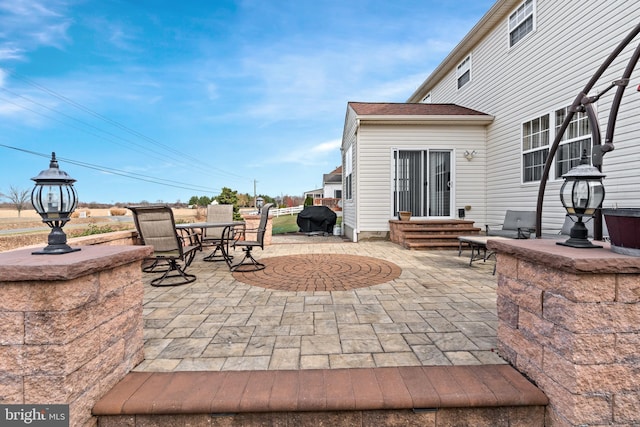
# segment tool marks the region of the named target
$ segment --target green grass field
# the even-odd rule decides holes
[[[281,216],[272,218],[272,234],[281,234],[293,232],[297,232],[299,230],[298,226],[296,222],[297,219],[297,215],[285,215]]]

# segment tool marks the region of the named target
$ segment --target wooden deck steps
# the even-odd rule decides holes
[[[390,220],[390,237],[391,241],[408,249],[419,250],[442,249],[457,249],[459,245],[457,238],[463,235],[475,235],[480,233],[481,228],[475,227],[473,221],[461,220],[412,220],[408,221],[394,220]]]

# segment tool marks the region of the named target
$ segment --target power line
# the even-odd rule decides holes
[[[74,165],[115,175],[122,176],[127,178],[156,184],[170,187],[202,192],[215,193],[221,192],[221,189],[215,189],[207,187],[195,185],[188,183],[184,183],[177,181],[169,180],[136,173],[124,171],[112,168],[106,167],[84,162],[57,156],[57,159]],[[3,144],[0,144],[1,147],[10,149],[45,158],[50,158],[50,154],[46,154],[11,146]]]
[[[174,154],[179,157],[183,157],[190,160],[191,167],[193,167],[193,162],[204,166],[206,171],[210,173],[213,169],[227,175],[242,179],[249,179],[243,176],[208,165],[199,158],[195,157],[162,143],[118,122],[103,115],[71,99],[28,78],[13,70],[4,69],[13,76],[29,85],[38,89],[76,108],[126,132]],[[14,103],[16,105],[22,108],[27,108]],[[100,130],[106,133],[106,131]]]
[[[136,149],[121,143],[107,139],[103,136],[98,134],[62,121],[56,118],[22,105],[16,103],[4,97],[0,97],[0,100],[14,105],[38,115],[57,122],[75,129],[77,129],[86,133],[113,143],[117,145],[131,149],[145,155],[149,155],[148,150],[144,147],[131,141],[129,141],[114,134],[102,130],[94,126],[60,112],[58,112],[48,107],[24,97],[17,95],[32,102],[37,105],[39,105],[87,126],[108,134],[142,148],[146,151]],[[4,91],[14,94],[14,93],[4,88],[0,88]],[[164,158],[152,156],[158,160],[164,160]]]

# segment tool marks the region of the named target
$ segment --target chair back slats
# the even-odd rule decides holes
[[[144,245],[154,246],[154,256],[147,259],[154,262],[142,268],[145,273],[156,273],[161,275],[150,282],[151,286],[174,286],[183,285],[194,282],[198,278],[194,275],[186,273],[186,269],[191,263],[200,246],[183,246],[182,240],[177,233],[172,209],[168,206],[151,205],[153,206],[136,206],[128,207],[132,212],[138,234]]]
[[[270,203],[264,205],[261,210],[261,215],[259,224],[257,232],[257,241],[260,245],[261,248],[263,248],[264,242],[264,236],[266,232],[269,211],[274,204]]]
[[[229,204],[222,204],[220,205],[209,205],[207,208],[207,223],[224,223],[233,221],[233,205]],[[204,229],[203,236],[205,240],[218,240],[222,238],[223,227],[209,227]]]
[[[156,253],[175,253],[175,256],[181,256],[182,252],[182,246],[175,229],[175,223],[172,211],[168,206],[140,206],[128,208],[133,212],[135,224],[143,244],[153,246]]]

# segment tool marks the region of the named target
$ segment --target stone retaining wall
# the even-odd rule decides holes
[[[537,384],[549,398],[550,403],[547,408],[546,426],[593,426],[608,425],[627,426],[640,424],[640,340],[640,259],[613,253],[605,242],[603,249],[578,249],[555,245],[555,241],[543,240],[490,241],[488,248],[498,251],[497,271],[498,279],[498,344],[500,355]]]
[[[246,223],[246,230],[257,230],[259,227],[260,219],[260,215],[243,215],[243,218]],[[264,237],[264,245],[268,246],[272,244],[272,218],[273,217],[269,216],[267,223],[266,231]],[[245,239],[251,241],[257,239],[257,233],[254,231],[247,231]]]
[[[81,251],[60,255],[32,255],[30,249],[0,253],[0,384],[0,404],[70,404],[70,426],[95,426],[98,421],[90,412],[96,401],[143,359],[143,322],[142,315],[143,293],[141,261],[152,253],[151,248],[142,246],[100,246],[83,246]]]

